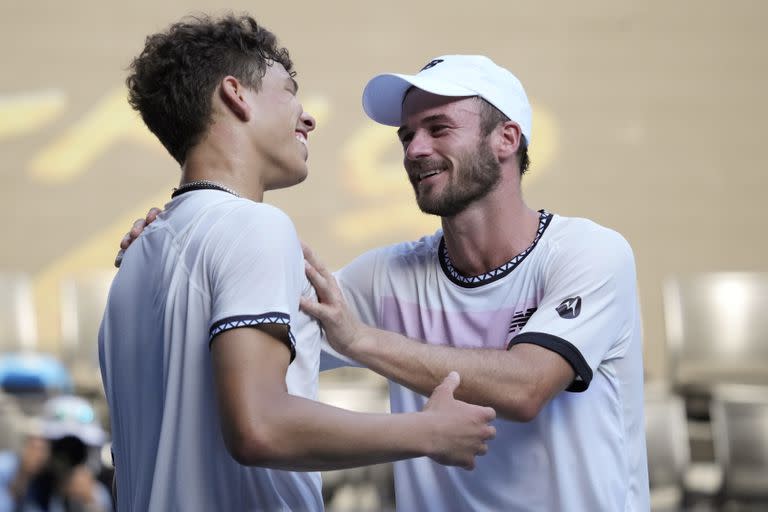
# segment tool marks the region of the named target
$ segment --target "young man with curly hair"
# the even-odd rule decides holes
[[[165,210],[126,254],[110,292],[99,339],[102,376],[110,411],[119,511],[235,511],[320,510],[323,506],[318,471],[425,456],[442,463],[472,468],[476,454],[484,454],[495,429],[487,424],[495,417],[494,410],[457,401],[451,396],[460,379],[454,372],[441,382],[421,411],[397,415],[353,413],[315,402],[321,337],[318,325],[299,311],[299,301],[313,293],[305,275],[301,248],[293,224],[283,212],[262,202],[265,191],[299,184],[307,176],[307,139],[316,122],[300,105],[291,60],[274,36],[248,16],[188,19],[147,38],[143,52],[134,60],[127,82],[132,105],[182,168],[181,180]]]

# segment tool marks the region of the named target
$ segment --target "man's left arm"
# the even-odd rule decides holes
[[[430,387],[454,369],[464,376],[456,395],[459,399],[471,403],[493,407],[499,415],[511,420],[525,422],[535,418],[543,406],[557,394],[567,388],[574,379],[574,370],[560,355],[548,349],[532,344],[515,345],[509,350],[487,349],[470,349],[433,345],[409,338],[397,333],[362,325],[360,338],[348,347],[347,355],[376,372],[425,396],[429,394]]]
[[[469,349],[427,344],[397,333],[381,330],[361,323],[349,309],[335,279],[311,253],[307,253],[307,274],[317,290],[319,302],[302,300],[303,310],[322,321],[329,343],[337,350],[380,374],[425,396],[449,371],[456,369],[462,376],[462,383],[455,395],[462,400],[495,408],[500,416],[516,421],[531,421],[555,395],[564,390],[584,390],[589,384],[592,372],[617,337],[616,333],[623,328],[623,302],[616,297],[617,292],[625,296],[634,295],[634,262],[627,244],[626,251],[605,251],[603,255],[612,255],[598,266],[594,260],[586,264],[571,253],[553,271],[538,311],[531,318],[523,331],[511,341],[508,350],[486,349]],[[580,292],[588,305],[580,319],[563,318],[555,311],[562,301]],[[628,285],[621,290],[613,276],[628,264],[631,268],[631,279],[619,279]]]

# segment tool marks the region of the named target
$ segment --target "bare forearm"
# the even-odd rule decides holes
[[[471,468],[474,464],[474,457],[488,448],[483,442],[494,435],[493,427],[487,424],[496,416],[492,409],[473,406],[454,399],[453,393],[460,382],[459,374],[451,374],[436,388],[421,412],[395,415],[354,413],[289,394],[285,382],[288,354],[284,346],[267,333],[256,329],[234,329],[220,334],[212,348],[214,372],[222,431],[228,450],[237,461],[243,464],[290,470],[325,470],[372,464],[426,455],[441,463]]]
[[[455,393],[458,399],[475,404],[493,407],[500,416],[517,421],[529,421],[536,414],[542,400],[550,398],[541,396],[542,372],[518,350],[513,354],[506,350],[486,349],[469,349],[432,345],[408,338],[397,333],[367,327],[363,329],[361,338],[351,346],[346,354],[374,371],[425,396],[449,372],[455,370],[462,376],[461,384]]]
[[[287,470],[302,471],[339,469],[387,462],[430,454],[430,441],[431,437],[424,413],[396,414],[398,415],[357,413],[287,394],[279,407],[271,411],[268,418],[262,418],[261,423],[267,431],[258,435],[259,443],[241,463]]]

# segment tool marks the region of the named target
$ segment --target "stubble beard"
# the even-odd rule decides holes
[[[453,169],[452,181],[446,184],[441,194],[433,195],[421,194],[418,187],[418,183],[413,183],[417,204],[424,213],[446,217],[452,217],[464,211],[474,202],[483,198],[495,188],[501,179],[501,173],[500,164],[491,150],[487,138],[480,142],[474,152],[465,154],[457,158],[457,164]],[[413,175],[431,169],[448,169],[450,165],[448,161],[431,159],[411,163],[408,170]]]

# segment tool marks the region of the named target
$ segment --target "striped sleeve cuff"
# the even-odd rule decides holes
[[[288,340],[281,340],[286,344],[290,351],[290,360],[292,363],[296,356],[295,339],[290,328],[290,315],[283,313],[273,312],[257,315],[245,315],[228,317],[217,321],[210,327],[209,346],[216,336],[228,330],[245,327],[256,327],[267,324],[275,324],[288,326]]]
[[[513,337],[506,350],[517,344],[524,343],[534,344],[548,349],[555,352],[564,358],[568,362],[575,372],[576,376],[566,390],[572,392],[583,392],[588,388],[593,376],[593,372],[580,352],[573,344],[559,337],[550,334],[538,332],[526,332]]]

